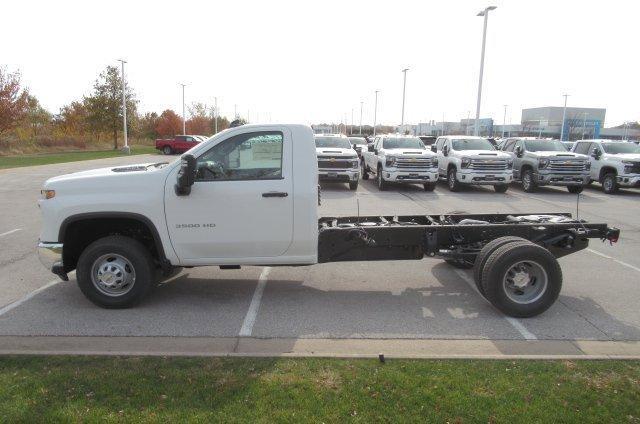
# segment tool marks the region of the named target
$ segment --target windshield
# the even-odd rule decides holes
[[[621,143],[603,143],[602,146],[605,152],[611,154],[637,153],[640,153],[640,146],[632,143],[619,142]]]
[[[384,138],[383,143],[383,148],[386,149],[410,148],[413,149],[420,149],[424,150],[424,145],[419,138],[406,137],[406,138],[395,137],[393,138]]]
[[[558,141],[544,140],[527,140],[524,142],[526,150],[530,152],[547,151],[567,151],[567,149],[562,142]]]
[[[468,150],[486,150],[490,151],[495,150],[492,144],[488,140],[484,139],[455,139],[451,141],[453,150],[461,151]]]
[[[365,139],[360,137],[348,137],[349,140],[352,145],[366,145],[367,143]]]
[[[336,148],[351,149],[352,147],[348,139],[340,137],[316,137],[315,139],[316,147],[321,148]]]

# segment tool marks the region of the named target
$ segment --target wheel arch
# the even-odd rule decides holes
[[[602,181],[603,177],[608,173],[612,173],[615,175],[617,175],[617,170],[616,168],[609,165],[605,165],[607,166],[604,166],[600,169],[598,181]]]

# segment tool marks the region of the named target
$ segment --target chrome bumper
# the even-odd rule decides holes
[[[63,244],[61,243],[38,242],[37,249],[39,259],[43,266],[58,276],[65,281],[69,280],[65,271],[64,271],[62,255],[63,248]]]

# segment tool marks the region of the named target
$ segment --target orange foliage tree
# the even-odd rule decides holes
[[[162,113],[158,119],[155,129],[159,136],[163,137],[172,136],[182,133],[182,121],[181,117],[176,114],[173,110],[167,109]]]
[[[0,133],[15,126],[18,122],[27,112],[29,95],[26,89],[22,89],[20,85],[20,72],[7,73],[6,68],[0,67]]]

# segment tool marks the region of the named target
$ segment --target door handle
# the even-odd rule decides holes
[[[262,197],[287,197],[288,195],[288,193],[287,192],[283,192],[271,191],[272,192],[268,192],[262,193]]]

